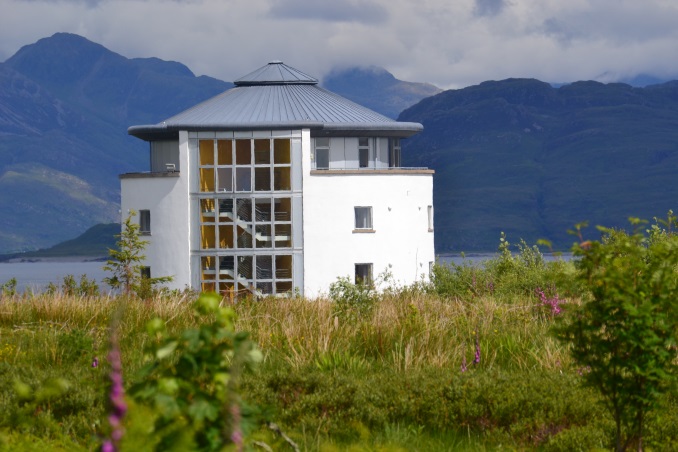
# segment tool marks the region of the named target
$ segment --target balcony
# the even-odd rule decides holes
[[[424,167],[386,167],[384,168],[343,168],[321,169],[311,169],[310,174],[315,176],[330,175],[334,176],[335,175],[431,175],[435,173],[434,170]]]

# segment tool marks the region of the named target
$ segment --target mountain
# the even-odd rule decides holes
[[[638,88],[619,83],[578,82],[555,88],[538,80],[520,79],[486,82],[476,86],[442,92],[430,85],[400,81],[383,69],[371,67],[335,71],[323,80],[324,87],[393,118],[404,108],[398,119],[424,123],[424,132],[404,141],[404,163],[409,166],[427,166],[435,169],[436,251],[488,251],[496,248],[501,230],[509,234],[509,241],[551,239],[558,248],[568,248],[574,239],[565,232],[577,222],[625,227],[628,215],[650,219],[676,207],[678,192],[675,176],[678,165],[678,81]],[[59,33],[24,47],[0,66],[0,254],[48,247],[82,233],[96,223],[119,222],[119,173],[148,169],[147,144],[126,134],[128,126],[156,123],[230,88],[232,84],[204,76],[197,77],[184,65],[152,58],[129,59],[74,34]]]
[[[151,58],[128,59],[78,35],[58,33],[22,48],[0,66],[0,251],[5,253],[43,248],[82,232],[94,224],[119,221],[119,185],[118,174],[148,168],[147,144],[126,134],[129,125],[156,123],[229,88],[231,84],[204,76],[197,77],[183,64]]]
[[[88,229],[77,237],[57,244],[49,248],[20,253],[13,253],[0,255],[0,262],[12,260],[29,260],[45,258],[53,258],[78,257],[92,259],[99,259],[108,256],[108,250],[117,248],[117,240],[116,235],[120,234],[121,226],[119,223],[110,223],[108,224],[98,224]]]
[[[577,223],[588,220],[590,224],[629,228],[627,218],[631,216],[647,219],[663,216],[678,205],[678,184],[674,181],[678,168],[678,81],[638,88],[618,83],[578,82],[556,88],[534,79],[508,79],[445,92],[423,100],[401,113],[399,120],[422,122],[425,132],[404,141],[404,163],[409,166],[428,166],[436,170],[434,181],[434,201],[436,208],[436,252],[496,249],[502,231],[507,232],[510,243],[522,238],[532,244],[539,238],[550,239],[559,249],[567,249],[575,239],[565,232]],[[589,229],[588,235],[596,237],[596,230]]]
[[[333,71],[328,75],[324,77],[322,84],[325,88],[364,106],[394,119],[405,109],[417,103],[422,99],[440,93],[440,89],[430,84],[401,81],[397,79],[390,73],[382,68],[374,66],[367,67],[354,67]]]

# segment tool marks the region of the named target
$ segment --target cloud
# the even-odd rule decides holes
[[[315,1],[301,0],[274,0],[270,10],[271,17],[287,19],[301,19],[318,20],[330,22],[354,22],[375,24],[384,22],[388,18],[388,13],[386,9],[377,3],[369,0],[337,0],[329,1],[319,0]]]
[[[511,77],[530,77],[559,82],[633,75],[640,72],[663,77],[678,77],[678,59],[672,58],[678,45],[678,3],[673,0],[567,0],[337,0],[333,2],[314,0],[35,0],[0,0],[0,10],[10,13],[0,15],[0,61],[7,59],[21,47],[58,32],[76,33],[127,57],[154,57],[182,62],[195,73],[231,81],[277,58],[320,79],[333,68],[359,65],[384,67],[400,79],[433,83],[446,89]]]
[[[503,10],[506,5],[505,0],[475,0],[474,14],[479,17],[486,16],[494,16],[498,14]]]

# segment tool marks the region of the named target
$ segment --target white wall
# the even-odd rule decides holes
[[[340,276],[348,276],[353,282],[356,263],[373,263],[373,277],[388,269],[400,284],[410,284],[421,279],[422,274],[428,276],[430,262],[435,260],[433,233],[428,230],[427,206],[432,205],[432,174],[392,174],[368,173],[354,175],[342,174],[310,175],[308,152],[304,152],[304,275],[304,296],[313,297],[328,291],[329,286]],[[374,233],[354,233],[354,206],[372,206]]]
[[[188,171],[183,171],[178,176],[142,177],[129,177],[121,179],[121,203],[122,221],[126,219],[131,209],[137,212],[134,222],[139,220],[138,212],[143,209],[151,211],[151,234],[141,237],[149,242],[145,252],[146,258],[144,265],[151,266],[151,277],[171,276],[175,279],[166,287],[182,289],[190,284],[189,200],[188,183]],[[187,137],[186,133],[181,133],[179,143],[181,168],[189,168]]]

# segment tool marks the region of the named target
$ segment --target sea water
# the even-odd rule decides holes
[[[98,261],[39,261],[35,262],[7,262],[0,263],[0,285],[13,278],[17,278],[17,291],[23,292],[28,289],[38,292],[44,291],[50,283],[61,285],[65,276],[73,275],[78,283],[82,274],[86,275],[88,279],[96,281],[102,291],[106,291],[110,289],[102,280],[111,274],[103,270],[104,262]]]

